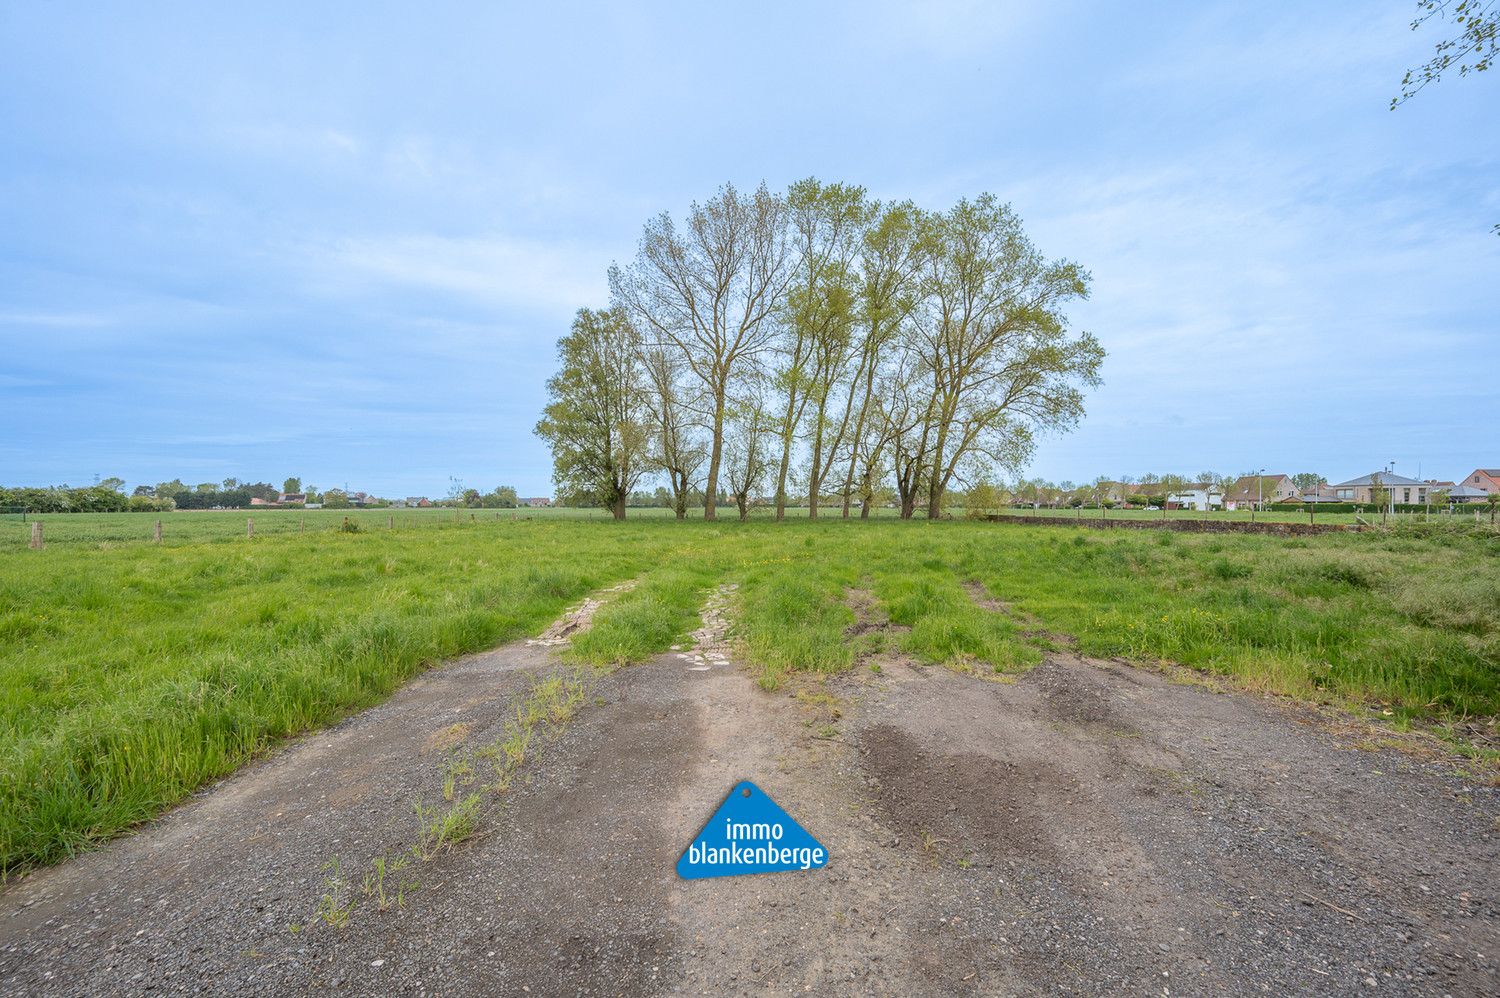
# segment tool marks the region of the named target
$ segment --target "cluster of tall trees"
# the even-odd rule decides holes
[[[1026,460],[1039,433],[1068,429],[1084,415],[1084,389],[1097,385],[1104,352],[1092,334],[1070,332],[1065,308],[1088,295],[1089,274],[1072,261],[1047,259],[1035,249],[1010,207],[985,194],[939,212],[871,199],[863,187],[806,179],[777,194],[762,186],[746,195],[729,184],[678,221],[665,212],[646,223],[634,261],[609,270],[610,306],[581,309],[559,347],[560,370],[548,383],[549,402],[536,430],[552,446],[558,494],[584,497],[623,518],[632,493],[647,479],[664,480],[679,518],[700,494],[705,518],[715,519],[721,501],[733,501],[742,517],[763,496],[782,518],[788,505],[807,505],[811,517],[835,505],[846,518],[857,503],[863,516],[887,496],[899,502],[902,516],[940,516],[946,493]]]
[[[465,487],[462,481],[455,477],[450,477],[450,487],[445,499],[439,501],[436,505],[470,508],[496,508],[513,509],[518,507],[519,503],[516,488],[508,486],[498,486],[490,492],[484,494],[474,487]]]

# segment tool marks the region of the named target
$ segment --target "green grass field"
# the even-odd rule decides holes
[[[398,510],[393,531],[383,510],[349,514],[361,532],[340,533],[343,512],[256,514],[256,538],[244,538],[244,513],[178,513],[165,518],[168,543],[148,543],[151,514],[48,517],[48,548],[27,551],[21,523],[0,561],[0,869],[50,862],[153,815],[279,740],[377,702],[414,674],[446,658],[536,633],[568,605],[589,592],[632,577],[640,584],[606,607],[568,654],[581,663],[613,665],[642,660],[683,639],[710,587],[736,581],[735,633],[762,685],[774,689],[793,671],[836,672],[880,647],[953,668],[1002,677],[1038,662],[1057,634],[1071,637],[1082,654],[1172,661],[1223,675],[1247,687],[1319,701],[1387,707],[1397,721],[1500,713],[1500,535],[1453,524],[1414,525],[1400,531],[1297,538],[1099,531],[953,521],[678,523],[658,515],[615,525],[552,511],[529,516]],[[867,590],[900,629],[848,637],[850,589]],[[978,583],[1011,612],[981,609],[964,583]]]
[[[27,548],[31,521],[42,522],[46,544],[105,546],[150,541],[156,520],[162,520],[164,545],[244,539],[248,520],[253,520],[256,535],[337,531],[346,518],[366,531],[388,530],[392,521],[397,530],[425,530],[507,520],[610,520],[605,510],[578,508],[450,510],[434,509],[309,510],[257,509],[230,511],[180,511],[169,513],[58,514],[29,515],[24,523],[18,515],[0,516],[0,551]],[[1474,508],[1452,513],[1402,513],[1391,517],[1391,524],[1476,522]],[[1249,522],[1253,515],[1245,510],[1211,512],[1171,511],[1166,515],[1173,519]],[[1099,510],[1004,509],[1003,514],[1045,516],[1070,519],[1099,519]],[[1253,513],[1254,519],[1266,522],[1309,522],[1306,513],[1268,512]],[[672,511],[659,508],[630,508],[628,515],[631,520],[671,520]],[[1112,519],[1162,519],[1161,512],[1132,509],[1107,510],[1105,516]],[[1355,524],[1355,514],[1318,513],[1315,523]],[[756,522],[774,519],[770,508],[756,508],[750,516]],[[880,507],[872,514],[881,520],[898,518],[896,509]],[[734,521],[739,517],[734,507],[720,507],[721,520]],[[806,519],[806,506],[788,508],[789,519]],[[820,510],[821,519],[838,519],[838,508]],[[963,509],[949,510],[953,518],[963,518]],[[1487,522],[1487,511],[1479,509],[1479,522]],[[690,512],[690,519],[701,518],[701,509]],[[1379,521],[1379,516],[1366,515],[1366,521]]]
[[[167,513],[28,514],[24,520],[19,514],[0,515],[0,551],[28,548],[31,522],[43,523],[45,544],[104,546],[151,541],[157,519],[163,523],[163,545],[245,539],[248,521],[253,521],[255,536],[339,531],[346,518],[364,531],[390,530],[425,530],[510,520],[611,520],[609,513],[601,509],[560,507],[539,509],[402,509],[300,510],[267,508],[225,511],[184,510]],[[665,508],[632,508],[628,515],[631,520],[672,520],[673,512]],[[738,520],[734,507],[719,507],[722,520]],[[793,507],[788,510],[789,518],[806,519],[807,507]],[[770,509],[756,509],[752,515],[756,521],[773,519]],[[883,519],[896,519],[897,510],[881,508],[873,514]],[[689,513],[691,519],[701,518],[701,509]],[[829,517],[826,507],[819,515]]]

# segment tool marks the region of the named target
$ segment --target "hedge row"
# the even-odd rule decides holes
[[[61,487],[39,488],[0,488],[0,509],[11,510],[23,509],[33,513],[159,511],[169,511],[176,507],[171,499],[162,500],[141,496],[129,496],[104,486],[73,488]]]
[[[1353,513],[1369,515],[1378,515],[1385,506],[1372,504],[1336,503],[1325,502],[1312,504],[1302,503],[1280,503],[1268,504],[1265,508],[1272,511],[1283,512],[1306,512],[1310,504],[1316,513]],[[1423,504],[1409,504],[1397,503],[1394,507],[1395,512],[1406,513],[1425,512],[1430,508]],[[1483,503],[1457,503],[1457,508],[1483,509],[1488,507]],[[1444,508],[1437,504],[1433,504],[1432,509]]]

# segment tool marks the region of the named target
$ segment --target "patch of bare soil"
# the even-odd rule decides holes
[[[856,619],[845,631],[845,636],[855,645],[855,667],[869,670],[893,681],[925,678],[930,666],[904,653],[900,647],[901,637],[910,632],[910,627],[892,623],[887,612],[872,591],[862,588],[847,588],[845,592],[845,603]]]
[[[594,593],[575,606],[569,608],[538,637],[525,642],[528,646],[545,647],[556,647],[568,644],[574,636],[588,629],[596,612],[613,598],[634,588],[636,580],[630,580]]]
[[[314,916],[327,895],[359,894],[354,870],[411,834],[410,800],[442,794],[441,752],[498,737],[510,700],[555,665],[547,650],[516,644],[426,675],[385,704],[246,770],[129,839],[13,884],[0,895],[0,990],[8,994],[486,995],[503,994],[1351,994],[1486,995],[1500,992],[1500,800],[1438,764],[1390,752],[1352,751],[1325,731],[1257,698],[1210,691],[1123,666],[1057,655],[1009,685],[932,669],[923,682],[897,682],[867,669],[769,694],[733,663],[723,590],[713,596],[698,646],[725,650],[696,672],[675,653],[599,678],[590,705],[519,776],[503,807],[468,841],[411,870],[421,883],[385,909],[360,903],[340,928]],[[739,779],[754,780],[830,851],[822,871],[687,881],[675,877],[676,859]],[[838,722],[837,738],[807,724],[809,707]]]
[[[1384,987],[1405,994],[1491,994],[1500,983],[1500,900],[1495,796],[1476,806],[1476,786],[1458,788],[1444,769],[1395,754],[1351,751],[1317,727],[1292,724],[1276,706],[1242,695],[1220,695],[1112,664],[1055,656],[1013,685],[984,684],[942,672],[925,684],[888,684],[871,695],[857,737],[864,766],[880,788],[880,814],[903,838],[928,855],[955,900],[962,928],[950,929],[953,945],[983,953],[982,972],[1003,972],[1035,989],[1095,994],[1160,992],[1211,994],[1353,993]]]

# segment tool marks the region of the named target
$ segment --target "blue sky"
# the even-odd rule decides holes
[[[243,5],[5,4],[0,23],[0,482],[85,484],[96,474],[135,481],[286,478],[394,495],[443,493],[451,474],[485,490],[506,482],[531,495],[550,492],[549,453],[532,435],[559,336],[577,307],[606,301],[605,267],[630,257],[646,217],[709,195],[724,181],[779,186],[811,174],[935,208],[986,189],[1013,203],[1044,253],[1076,259],[1094,272],[1094,297],[1072,313],[1110,352],[1083,426],[1043,442],[1029,471],[1055,480],[1156,471],[1318,470],[1339,481],[1395,460],[1399,472],[1447,479],[1500,461],[1494,422],[1500,397],[1500,237],[1500,72],[1443,81],[1393,113],[1386,109],[1404,70],[1425,60],[1438,32],[1407,30],[1414,4],[814,4],[571,5]]]

